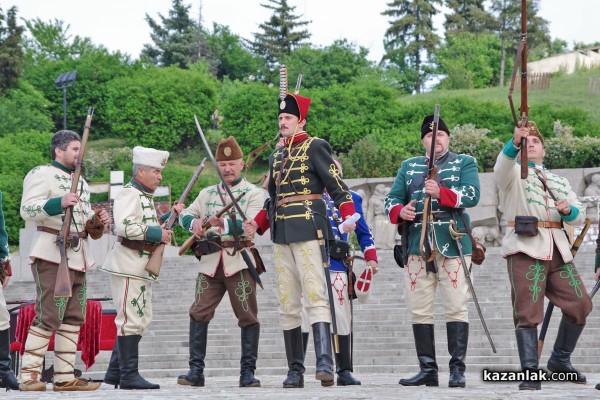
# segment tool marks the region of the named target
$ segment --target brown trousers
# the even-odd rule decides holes
[[[226,293],[228,293],[231,305],[238,322],[239,328],[259,326],[259,322],[257,317],[258,311],[256,292],[256,283],[246,268],[228,278],[224,275],[222,263],[217,268],[214,278],[199,272],[197,279],[195,293],[195,301],[191,306],[189,312],[190,318],[195,321],[209,323],[213,318],[217,307]]]
[[[32,326],[38,327],[47,331],[55,332],[62,323],[75,326],[82,326],[85,320],[87,299],[85,273],[69,269],[72,292],[72,297],[54,297],[54,291],[58,268],[58,264],[52,263],[37,258],[31,267],[36,286],[37,297],[36,298],[35,309],[37,316],[32,322]]]
[[[591,299],[575,266],[572,262],[565,264],[559,251],[555,246],[553,253],[553,258],[547,261],[532,258],[523,253],[518,253],[507,257],[508,273],[511,285],[511,294],[513,310],[513,317],[515,328],[529,328],[536,327],[543,321],[544,313],[544,295],[557,307],[560,308],[566,320],[573,324],[581,326],[585,325],[587,315],[592,311],[592,304]]]

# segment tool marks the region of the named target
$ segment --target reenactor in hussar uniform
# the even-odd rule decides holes
[[[95,239],[102,236],[104,225],[110,221],[107,211],[94,212],[90,205],[90,191],[86,181],[80,177],[80,189],[75,193],[71,193],[73,172],[79,156],[81,141],[77,133],[63,129],[54,135],[51,142],[52,161],[50,165],[36,167],[29,172],[24,181],[20,214],[25,221],[34,223],[37,228],[29,255],[37,292],[35,308],[37,316],[33,321],[28,334],[19,378],[21,391],[46,391],[46,384],[40,381],[42,365],[52,334],[56,333],[53,391],[86,391],[98,389],[99,384],[76,378],[74,372],[79,330],[85,319],[87,294],[85,272],[96,264],[91,257],[87,239],[88,235]],[[56,297],[54,291],[58,268],[61,258],[56,239],[63,224],[62,218],[67,207],[74,207],[70,230],[71,234],[67,254],[72,297]]]
[[[331,155],[331,146],[324,140],[310,136],[304,129],[311,99],[300,95],[287,93],[279,102],[279,127],[283,142],[269,157],[270,166],[268,191],[270,198],[254,220],[244,223],[245,234],[264,233],[270,228],[274,246],[274,259],[280,322],[284,331],[284,339],[289,372],[283,383],[283,388],[296,388],[304,386],[304,352],[301,325],[302,297],[304,297],[309,322],[312,326],[316,358],[316,378],[324,386],[334,385],[333,362],[331,340],[332,313],[329,300],[328,268],[327,246],[334,241],[334,237],[326,212],[326,207],[322,197],[326,190],[340,213],[343,232],[350,232],[357,226],[351,219],[344,221],[355,213],[352,198]]]
[[[160,243],[170,244],[172,231],[163,228],[157,216],[153,196],[162,179],[162,171],[167,163],[169,152],[137,146],[133,150],[133,177],[115,197],[113,212],[117,241],[109,252],[106,260],[101,269],[109,273],[112,295],[117,313],[115,320],[117,331],[117,342],[114,348],[104,382],[125,389],[159,389],[159,385],[148,382],[138,372],[139,344],[152,319],[152,284],[158,278],[145,269],[151,256]],[[183,208],[183,204],[175,204],[172,212],[180,212]]]
[[[215,215],[232,202],[222,183],[202,189],[193,203],[180,214],[180,224],[199,238],[191,247],[200,261],[194,299],[189,311],[190,319],[189,344],[190,348],[189,369],[187,374],[178,377],[178,383],[182,385],[203,386],[205,382],[204,373],[208,326],[226,292],[241,330],[241,354],[239,387],[260,387],[260,382],[254,375],[257,360],[260,329],[256,293],[256,283],[239,250],[253,245],[249,237],[244,236],[241,217],[235,215],[235,208],[219,217]],[[254,218],[264,203],[263,191],[240,176],[244,166],[242,150],[232,135],[218,143],[215,159],[226,183],[235,197],[244,196],[237,202],[248,218]],[[204,232],[203,226],[208,223],[211,227]]]
[[[585,206],[578,200],[567,179],[549,171],[542,165],[545,156],[544,139],[534,121],[528,121],[527,126],[515,128],[513,137],[498,155],[494,170],[500,196],[500,205],[504,211],[507,227],[502,243],[502,255],[506,258],[511,291],[516,339],[522,370],[538,372],[538,326],[544,319],[544,295],[563,313],[552,354],[547,363],[548,371],[575,373],[577,383],[585,383],[587,378],[572,366],[570,357],[585,326],[587,315],[592,311],[592,302],[574,264],[569,239],[561,227],[563,223],[573,226],[579,225],[585,220]],[[527,179],[521,179],[520,171],[521,167],[517,162],[522,137],[526,139],[528,167]],[[541,390],[541,381],[527,380],[518,385],[521,390]]]
[[[407,250],[408,263],[405,267],[407,274],[406,298],[411,318],[420,371],[414,377],[402,379],[398,383],[407,386],[439,386],[434,336],[433,304],[437,287],[445,310],[446,327],[450,359],[449,366],[450,372],[449,387],[465,387],[465,361],[468,341],[469,325],[467,302],[469,298],[469,287],[464,272],[458,244],[450,235],[451,221],[455,221],[462,231],[471,222],[464,209],[476,206],[480,197],[480,188],[476,160],[470,156],[449,151],[450,131],[440,117],[434,154],[430,154],[432,141],[434,115],[424,117],[421,127],[421,139],[427,155],[403,161],[389,193],[384,200],[386,212],[392,224],[409,224]],[[431,209],[433,217],[434,243],[430,244],[435,257],[432,263],[422,257],[420,240],[424,217],[423,212],[425,196],[431,196]],[[465,235],[461,240],[465,262],[471,264],[472,243]],[[429,157],[434,157],[434,165],[437,171],[436,179],[427,179]]]

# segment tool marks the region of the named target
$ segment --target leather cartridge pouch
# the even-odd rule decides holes
[[[331,258],[340,259],[345,259],[350,257],[350,246],[347,241],[339,240],[335,240],[333,244],[329,248]]]
[[[220,237],[213,237],[209,240],[205,239],[196,240],[192,245],[191,248],[194,253],[199,260],[202,255],[206,255],[218,252],[222,249],[221,245],[221,241]]]
[[[266,272],[266,269],[263,261],[257,249],[253,247],[249,247],[248,249],[252,255],[254,259],[256,270],[259,275]]]
[[[403,252],[403,249],[401,245],[395,245],[393,249],[393,253],[394,259],[398,266],[402,268],[406,267],[405,266],[405,256]]]
[[[534,216],[515,216],[515,232],[517,235],[528,236],[536,236],[538,233],[538,218]]]

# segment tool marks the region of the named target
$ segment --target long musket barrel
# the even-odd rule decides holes
[[[70,229],[71,221],[73,217],[73,206],[69,206],[65,211],[63,222],[57,241],[61,258],[57,271],[57,275],[55,285],[55,297],[72,297],[72,291],[69,273],[68,260],[68,252]],[[75,164],[75,169],[72,179],[70,193],[76,193],[78,188],[81,175],[83,162],[93,115],[94,111],[94,107],[89,107],[85,125],[79,154]]]

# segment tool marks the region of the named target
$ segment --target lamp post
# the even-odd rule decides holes
[[[63,90],[63,129],[67,130],[66,129],[66,122],[67,92],[67,88],[72,86],[76,79],[77,71],[73,71],[65,73],[58,76],[55,81],[55,88],[59,90]]]

